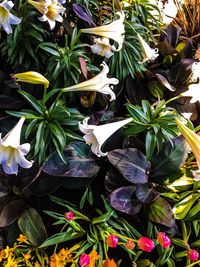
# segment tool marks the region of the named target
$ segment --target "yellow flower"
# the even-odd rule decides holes
[[[33,161],[29,161],[25,159],[25,154],[26,156],[30,149],[30,145],[31,144],[27,143],[20,145],[20,140],[21,130],[25,119],[26,118],[22,117],[11,131],[8,133],[6,135],[2,140],[1,137],[1,133],[0,136],[0,164],[2,164],[2,167],[5,173],[10,174],[16,174],[17,176],[18,170],[18,164],[23,168],[28,168],[32,167]]]
[[[122,127],[131,122],[133,118],[130,118],[123,120],[106,124],[97,126],[95,125],[88,125],[88,122],[89,118],[85,118],[82,123],[83,124],[79,123],[79,130],[85,134],[83,137],[86,142],[86,144],[90,144],[91,145],[91,149],[93,153],[100,157],[102,156],[106,156],[108,154],[101,151],[101,148],[104,143],[111,135]]]
[[[96,35],[111,39],[117,42],[118,44],[118,48],[114,47],[112,48],[116,51],[119,51],[122,47],[122,46],[124,39],[124,35],[123,35],[125,32],[124,22],[125,16],[124,12],[118,12],[115,14],[119,15],[119,19],[115,20],[109,24],[96,27],[92,28],[81,29],[82,34],[83,33],[87,33]]]
[[[5,258],[7,258],[13,255],[13,248],[8,247],[10,246],[5,246],[7,247],[4,249],[5,254]]]
[[[35,267],[42,267],[38,262],[37,260],[34,266]]]
[[[115,78],[108,78],[107,75],[109,71],[109,69],[105,62],[102,63],[103,69],[99,74],[92,78],[88,80],[72,86],[68,87],[62,89],[63,92],[84,91],[94,91],[105,94],[109,94],[111,96],[110,101],[114,100],[116,97],[113,91],[111,90],[112,86],[109,85],[115,85],[119,83],[119,80]]]
[[[49,82],[44,76],[37,72],[33,71],[27,71],[29,72],[18,73],[13,75],[13,77],[15,77],[17,81],[29,83],[34,84],[43,84],[45,89],[47,89],[49,86]]]
[[[200,170],[200,136],[191,130],[186,126],[179,120],[176,117],[176,122],[179,129],[181,133],[184,137],[191,148],[194,155],[196,159],[199,170]]]
[[[159,55],[158,53],[158,49],[156,48],[157,49],[152,49],[141,36],[138,32],[137,35],[140,45],[142,49],[142,62],[140,63],[144,63],[148,61],[152,61],[156,59]]]
[[[27,243],[25,242],[29,239],[25,236],[26,235],[20,234],[19,238],[16,240],[20,243]]]
[[[61,15],[59,14],[63,14],[65,12],[65,8],[57,1],[59,0],[43,0],[37,1],[31,0],[27,0],[28,2],[29,3],[35,7],[43,16],[38,20],[43,21],[47,21],[49,24],[51,30],[55,29],[56,21],[63,22],[63,19]]]
[[[17,261],[15,261],[15,260],[10,257],[12,256],[9,256],[7,260],[7,264],[6,262],[5,267],[17,267],[18,265]]]

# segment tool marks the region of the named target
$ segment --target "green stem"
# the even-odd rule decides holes
[[[68,224],[66,223],[62,228],[60,232],[61,233],[62,233]],[[54,254],[55,254],[58,246],[58,242],[55,246],[54,250]]]
[[[132,241],[137,243],[137,240],[126,236],[124,236],[120,234],[116,233],[111,233],[123,239],[128,240],[132,240]]]
[[[200,260],[199,260],[195,262],[186,266],[187,267],[191,267],[199,263],[200,263]]]
[[[46,98],[45,100],[46,97],[47,89],[47,88],[44,87],[44,89],[42,101],[43,107],[45,107]]]

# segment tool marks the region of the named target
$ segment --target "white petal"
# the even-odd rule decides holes
[[[21,19],[16,16],[12,14],[10,14],[10,24],[15,25],[19,24],[20,22],[21,24]]]
[[[3,27],[7,34],[8,34],[12,33],[12,29],[8,19],[5,19],[3,25]]]
[[[18,170],[18,165],[15,159],[15,153],[14,149],[10,148],[5,148],[2,154],[2,158],[1,161],[2,167],[5,173],[8,174],[17,174]]]
[[[33,161],[29,161],[26,159],[25,158],[22,154],[19,153],[17,157],[17,161],[19,165],[23,168],[28,169],[26,168],[31,168],[33,164]]]
[[[55,28],[56,22],[53,20],[47,19],[48,22],[51,30],[53,30]]]
[[[11,131],[3,138],[3,145],[6,147],[10,146],[14,148],[18,147],[20,144],[20,140],[21,130],[25,119],[26,118],[22,117],[21,118]]]
[[[20,145],[18,148],[22,155],[27,155],[30,150],[30,148],[31,148],[29,143],[25,143],[25,144]]]
[[[8,11],[10,11],[14,5],[12,1],[8,1],[7,0],[3,1],[0,5],[0,6],[4,8]]]
[[[14,161],[13,160],[9,166],[6,162],[4,162],[2,163],[2,167],[4,172],[7,174],[16,174],[17,176],[18,170],[18,164]]]

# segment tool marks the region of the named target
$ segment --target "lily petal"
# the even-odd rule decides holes
[[[63,92],[80,91],[94,91],[105,94],[109,94],[111,96],[110,101],[114,100],[116,98],[115,93],[110,89],[112,88],[110,85],[110,84],[115,85],[119,83],[119,80],[115,78],[108,78],[107,75],[109,71],[109,69],[107,65],[104,62],[100,65],[103,66],[103,70],[97,75],[91,79],[88,80],[73,86],[67,87],[62,89]]]
[[[118,12],[115,14],[119,15],[120,18],[110,23],[111,24],[103,25],[98,27],[83,29],[81,29],[82,34],[83,33],[87,33],[96,35],[111,39],[117,42],[118,44],[118,48],[115,48],[116,51],[119,51],[122,47],[124,40],[124,35],[123,35],[125,32],[124,22],[125,16],[124,12]]]
[[[100,157],[101,156],[105,156],[108,154],[101,151],[101,148],[105,141],[115,132],[133,120],[134,119],[130,118],[124,120],[106,124],[98,126],[94,125],[88,125],[88,122],[89,118],[85,118],[82,123],[79,123],[79,130],[85,134],[83,137],[86,142],[86,143],[91,145],[91,149],[93,153]]]

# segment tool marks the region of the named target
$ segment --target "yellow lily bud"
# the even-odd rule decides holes
[[[191,148],[194,155],[196,159],[199,170],[200,168],[200,136],[191,130],[186,126],[179,120],[177,118],[175,119],[179,130],[184,137]]]
[[[26,71],[28,72],[19,73],[12,75],[15,77],[17,81],[29,83],[34,84],[43,84],[45,89],[47,89],[49,86],[49,82],[44,76],[37,72],[33,71]]]

